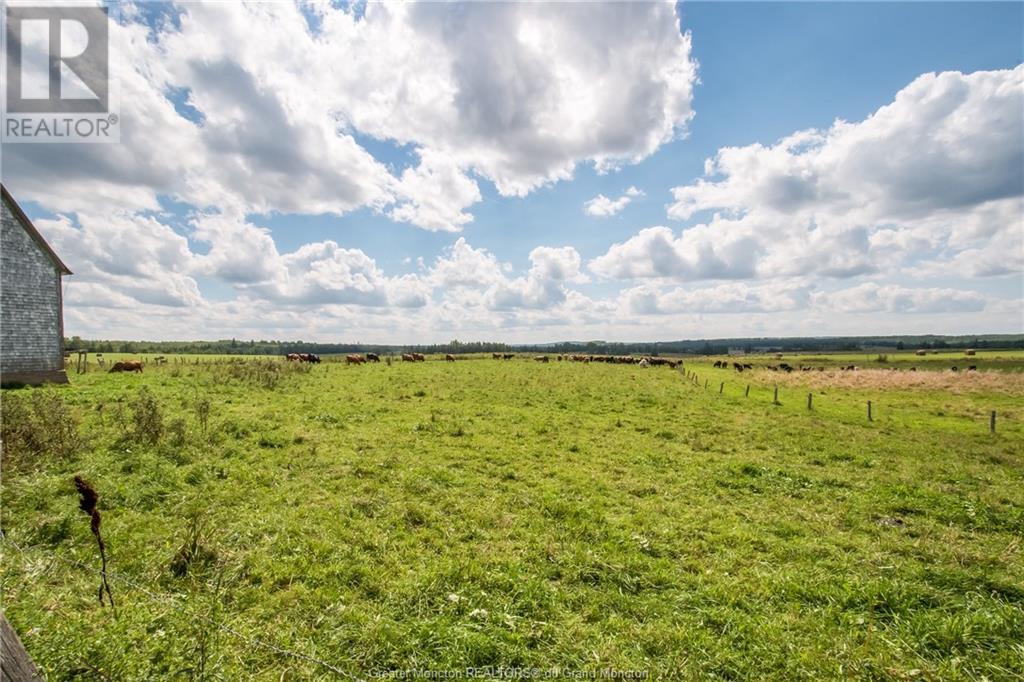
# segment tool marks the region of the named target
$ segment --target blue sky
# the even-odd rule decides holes
[[[112,42],[120,80],[126,141],[70,151],[26,144],[5,148],[4,180],[77,273],[68,283],[68,333],[123,338],[261,337],[409,342],[455,338],[549,341],[567,338],[661,339],[751,335],[1022,332],[1022,80],[1024,3],[747,3],[699,2],[674,5],[511,5],[371,7],[355,12],[329,6],[124,5]],[[585,206],[600,195],[621,207],[593,216]]]

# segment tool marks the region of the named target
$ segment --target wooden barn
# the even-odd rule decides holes
[[[0,255],[0,380],[3,385],[36,384],[49,382],[66,383],[63,354],[62,276],[72,273],[43,238],[5,187],[1,184],[2,200]]]

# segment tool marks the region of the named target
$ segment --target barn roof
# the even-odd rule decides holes
[[[71,275],[72,273],[38,231],[5,186],[0,182],[0,191],[4,202],[8,203],[17,218],[31,238],[37,243],[40,248],[51,260],[55,266],[62,274]]]

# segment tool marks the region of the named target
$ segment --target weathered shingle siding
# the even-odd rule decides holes
[[[0,373],[62,370],[63,366],[61,330],[61,278],[53,262],[20,224],[5,199],[2,203],[2,241],[0,245],[0,322]]]

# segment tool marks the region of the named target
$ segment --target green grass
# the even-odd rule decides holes
[[[52,679],[102,675],[114,680],[173,676],[276,679],[331,678],[320,666],[246,643],[211,623],[325,660],[362,678],[382,669],[456,669],[487,665],[649,670],[651,675],[686,679],[727,678],[1018,679],[1024,664],[1024,394],[1016,381],[1024,356],[1002,353],[1000,359],[978,357],[1007,384],[962,376],[964,389],[895,388],[864,373],[855,388],[828,388],[810,373],[787,375],[778,407],[770,401],[779,372],[714,370],[709,361],[687,362],[699,385],[666,368],[488,359],[347,367],[337,362],[301,368],[279,361],[206,359],[202,364],[149,365],[141,376],[88,372],[57,391],[80,417],[87,446],[71,459],[44,458],[7,467],[3,483],[3,530],[26,554],[3,546],[4,607],[32,656]],[[97,604],[97,575],[53,559],[57,556],[98,567],[98,553],[71,483],[80,472],[97,487],[112,570],[154,594],[113,579],[117,614]],[[136,432],[135,403],[143,386],[158,403],[165,428],[155,444]],[[205,434],[195,406],[205,399],[212,406]],[[3,392],[4,403],[27,399],[36,389]],[[990,409],[1000,412],[997,435],[987,433]],[[867,398],[878,407],[870,424],[862,413]],[[815,410],[805,409],[809,391],[815,391]]]

